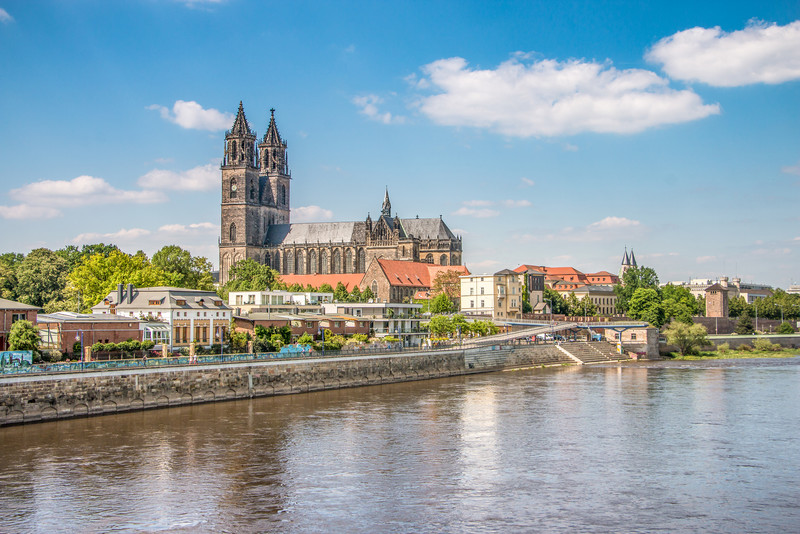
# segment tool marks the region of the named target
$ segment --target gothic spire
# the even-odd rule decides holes
[[[232,128],[230,132],[233,135],[241,136],[244,135],[252,135],[250,128],[244,113],[242,101],[240,101],[238,112],[236,117]]]
[[[389,198],[388,191],[388,187],[387,185],[384,199],[382,205],[381,214],[385,216],[390,217],[391,213],[391,204]]]
[[[264,136],[263,143],[277,146],[281,146],[283,144],[278,130],[276,124],[274,116],[275,109],[271,107],[270,111],[271,115],[269,125],[267,131]]]
[[[630,261],[629,256],[627,251],[627,247],[625,247],[625,252],[622,260],[621,265],[625,266],[630,265]]]
[[[633,249],[632,249],[629,257],[630,263],[633,267],[637,267],[637,263],[634,254]]]

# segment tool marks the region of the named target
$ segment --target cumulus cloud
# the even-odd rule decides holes
[[[531,187],[535,185],[535,181],[527,178],[523,177],[520,179],[523,187]]]
[[[711,262],[715,260],[717,258],[714,256],[700,256],[696,258],[696,262],[702,264]]]
[[[469,200],[463,202],[463,205],[468,206],[474,207],[483,206],[489,206],[493,205],[493,202],[486,200]]]
[[[111,233],[81,233],[72,240],[73,244],[94,243],[99,241],[126,242],[130,242],[152,234],[149,230],[138,228],[120,229],[119,231]]]
[[[591,229],[597,229],[602,230],[618,228],[627,228],[641,225],[639,221],[628,219],[624,217],[619,217],[609,216],[599,221],[592,223],[588,226]]]
[[[646,232],[646,228],[640,222],[622,217],[610,216],[582,227],[564,227],[555,232],[544,232],[517,234],[513,236],[514,240],[521,242],[592,242],[615,241],[623,236],[629,238],[638,237]]]
[[[464,206],[453,212],[453,215],[467,216],[471,217],[480,218],[489,218],[498,216],[500,213],[495,210],[487,208],[472,208]]]
[[[728,33],[723,31],[719,27],[709,28],[696,27],[676,33],[657,42],[648,52],[645,57],[648,61],[662,65],[664,72],[673,79],[702,82],[713,86],[730,87],[759,83],[774,84],[800,79],[800,20],[783,26],[752,20],[744,29]]]
[[[56,217],[62,214],[59,210],[54,208],[41,206],[33,206],[24,204],[13,206],[0,206],[0,217],[7,219],[31,220],[32,219],[47,219]]]
[[[691,90],[672,90],[667,80],[650,71],[639,69],[616,70],[612,65],[580,60],[559,61],[553,60],[531,61],[523,54],[517,54],[494,69],[470,68],[465,59],[459,57],[437,60],[421,68],[427,79],[439,93],[421,98],[418,103],[419,110],[440,125],[481,127],[505,135],[517,137],[569,135],[584,132],[613,133],[634,133],[665,124],[681,123],[706,117],[721,112],[717,104],[707,105]]]
[[[798,164],[791,166],[785,166],[781,168],[781,172],[788,174],[800,176],[800,162],[798,162]]]
[[[507,207],[529,207],[533,204],[531,202],[525,199],[519,200],[504,200],[503,205]]]
[[[4,9],[0,7],[0,23],[4,23],[5,24],[10,23],[14,21],[13,17]]]
[[[373,94],[363,96],[357,96],[352,99],[353,104],[360,108],[359,112],[373,120],[386,124],[400,124],[405,122],[405,117],[393,115],[389,112],[380,112],[377,106],[385,101],[382,98]]]
[[[201,105],[194,101],[190,101],[176,100],[171,111],[166,107],[154,104],[147,107],[148,110],[158,110],[162,118],[178,125],[186,129],[192,129],[212,131],[220,131],[231,127],[235,117],[232,113],[224,113],[212,108],[208,109],[204,109]]]
[[[69,180],[46,180],[26,185],[10,191],[10,196],[24,205],[48,208],[70,207],[92,205],[129,203],[146,204],[162,202],[168,200],[163,193],[156,191],[143,191],[121,190],[112,186],[103,179],[85,175]]]
[[[212,190],[219,187],[219,163],[209,163],[209,164],[192,168],[186,171],[179,171],[179,172],[157,169],[151,171],[139,178],[138,183],[141,187],[148,189],[163,189],[190,191],[205,191]]]
[[[195,223],[187,225],[181,224],[170,224],[159,227],[158,231],[160,234],[179,235],[200,234],[219,233],[219,225],[208,222],[204,222],[202,223]]]
[[[333,212],[315,205],[308,206],[303,206],[292,209],[292,220],[295,222],[314,222],[329,221],[333,219]]]

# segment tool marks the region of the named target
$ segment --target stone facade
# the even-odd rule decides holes
[[[250,129],[241,102],[232,130],[225,134],[225,149],[222,167],[220,262],[220,284],[228,280],[230,268],[241,260],[250,259],[270,266],[282,274],[322,274],[363,273],[374,258],[401,259],[443,265],[460,265],[462,260],[462,244],[441,219],[401,219],[392,213],[387,189],[378,218],[373,220],[369,214],[364,221],[323,223],[290,223],[290,187],[291,175],[288,168],[287,143],[280,137],[272,109],[267,133],[256,146],[257,135]]]
[[[715,284],[705,289],[706,311],[706,317],[728,317],[728,290],[719,284]]]

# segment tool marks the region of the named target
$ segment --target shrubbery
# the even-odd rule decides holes
[[[730,344],[726,342],[719,345],[716,348],[717,351],[723,353],[730,351]]]
[[[753,345],[756,350],[761,351],[776,351],[781,350],[781,346],[777,344],[773,344],[770,340],[761,338],[754,340]]]

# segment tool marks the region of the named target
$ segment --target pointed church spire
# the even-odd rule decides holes
[[[251,135],[252,133],[250,129],[243,109],[243,105],[242,101],[240,101],[237,115],[230,133],[234,135]]]
[[[637,263],[634,254],[633,249],[632,249],[630,254],[629,261],[631,266],[636,267],[637,267]]]
[[[630,261],[629,256],[627,251],[627,247],[625,247],[625,250],[624,255],[622,260],[621,265],[625,266],[630,265]]]
[[[280,146],[283,144],[278,130],[276,124],[274,115],[275,109],[271,107],[270,111],[271,115],[269,125],[262,142],[274,146]]]
[[[388,187],[387,185],[385,195],[382,206],[381,213],[383,215],[389,217],[391,216],[391,204],[389,198],[388,191]]]

